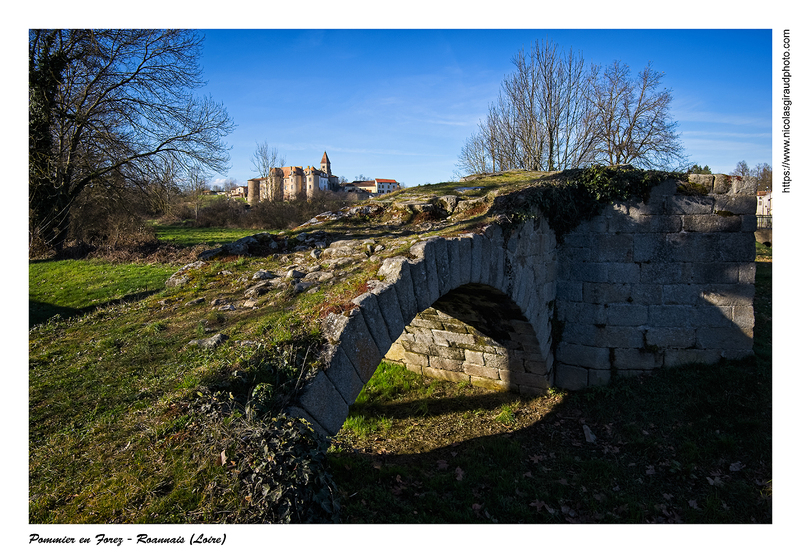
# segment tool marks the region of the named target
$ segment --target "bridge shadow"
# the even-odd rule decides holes
[[[509,394],[487,394],[481,400],[444,398],[427,400],[427,415],[416,414],[416,424],[398,419],[421,405],[416,401],[373,408],[372,416],[393,417],[393,430],[376,432],[352,448],[335,443],[328,455],[343,501],[343,523],[523,523],[772,522],[770,505],[759,497],[771,476],[771,377],[761,360],[750,359],[668,369],[646,376],[615,379],[609,386],[568,393],[539,418],[526,418],[527,402],[516,412],[517,422],[492,433],[470,437],[454,425],[470,410],[466,403],[491,409],[507,403]],[[697,486],[709,476],[720,480],[722,487]],[[402,433],[419,434],[415,440],[402,441]],[[729,467],[747,465],[748,469],[731,471]]]

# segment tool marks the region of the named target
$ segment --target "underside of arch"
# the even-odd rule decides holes
[[[551,384],[549,367],[533,328],[520,309],[507,295],[490,286],[478,284],[469,284],[445,294],[430,307],[417,315],[390,349],[386,356],[390,360],[404,364],[408,369],[425,376],[459,382],[464,381],[478,386],[533,395],[544,393]]]

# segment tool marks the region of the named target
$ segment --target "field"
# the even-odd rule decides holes
[[[742,361],[661,371],[650,377],[614,381],[610,387],[574,392],[555,390],[543,398],[527,398],[422,378],[397,367],[383,364],[363,392],[327,455],[339,505],[338,520],[347,523],[565,523],[769,523],[772,519],[771,295],[771,249],[758,248],[755,357]],[[236,474],[250,461],[233,446],[241,429],[256,431],[259,419],[230,412],[209,416],[210,391],[224,389],[243,406],[254,406],[256,375],[277,389],[305,369],[304,347],[315,340],[313,313],[300,304],[287,313],[278,299],[258,311],[220,313],[189,301],[201,295],[226,294],[226,285],[260,268],[270,268],[266,260],[244,259],[211,265],[188,290],[163,290],[163,282],[176,267],[89,262],[39,262],[30,264],[29,405],[29,519],[31,523],[193,523],[252,522],[250,502]],[[205,336],[223,328],[232,340],[214,351],[186,347],[191,339]],[[266,347],[234,343],[256,336]]]
[[[259,232],[267,232],[267,231],[247,229],[219,228],[197,228],[189,226],[169,225],[160,225],[154,224],[153,227],[157,239],[164,242],[186,247],[201,244],[207,244],[210,246],[232,242],[244,237],[253,235]]]

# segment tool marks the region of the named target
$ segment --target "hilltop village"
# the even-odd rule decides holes
[[[289,166],[272,168],[268,176],[248,180],[246,187],[238,187],[231,195],[246,196],[247,202],[251,205],[264,201],[277,202],[295,200],[311,200],[326,191],[355,193],[369,197],[390,193],[401,188],[398,182],[392,179],[376,179],[363,181],[343,182],[332,172],[330,160],[326,152],[324,152],[318,169],[313,166]]]

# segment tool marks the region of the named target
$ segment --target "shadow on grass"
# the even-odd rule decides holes
[[[123,303],[138,301],[146,298],[160,291],[161,290],[152,290],[128,294],[122,297],[82,308],[76,308],[56,305],[33,300],[29,300],[29,329],[36,325],[43,323],[55,316],[58,316],[63,319],[87,314],[98,309]]]
[[[328,454],[342,497],[343,521],[353,523],[567,523],[771,523],[771,375],[769,361],[754,357],[746,360],[665,369],[650,376],[614,380],[609,386],[570,393],[538,421],[489,436],[460,440],[463,429],[453,429],[453,440],[447,441],[448,427],[456,425],[468,401],[475,410],[473,398],[427,399],[427,412],[412,432],[428,434],[417,439],[435,446],[420,453],[392,454],[390,440],[376,432],[354,449],[343,447]],[[373,416],[393,417],[397,425],[421,404],[415,401],[389,406],[373,405],[369,410]],[[506,394],[488,394],[480,399],[480,407],[488,409],[507,403]]]

